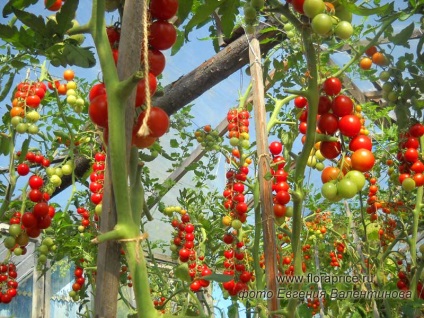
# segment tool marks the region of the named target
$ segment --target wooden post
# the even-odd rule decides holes
[[[119,286],[120,252],[120,246],[117,242],[109,241],[99,245],[99,249],[97,263],[97,277],[95,303],[95,318],[103,318],[116,317],[117,311],[118,290]],[[142,14],[143,3],[135,0],[126,0],[122,22],[119,54],[118,67],[119,80],[127,79],[140,69],[140,63],[142,39],[142,26],[140,22],[140,18]],[[100,225],[100,230],[103,234],[113,229],[117,222],[117,214],[114,197],[113,186],[111,181],[110,164],[107,164],[102,206],[103,208]],[[135,111],[134,107],[135,97],[135,91],[131,95],[127,100],[125,105],[126,111],[126,121],[128,124],[126,128],[127,152],[127,157],[129,162],[131,135]],[[107,157],[109,162],[110,156]]]
[[[265,175],[269,172],[271,159],[269,154],[268,143],[268,137],[266,129],[266,112],[264,98],[264,90],[263,73],[261,61],[261,52],[258,39],[255,36],[250,43],[249,57],[252,86],[254,117],[257,147],[258,165],[258,179],[260,190],[260,197],[261,211],[263,227],[266,281],[267,289],[273,292],[273,297],[268,300],[268,311],[277,311],[279,307],[279,302],[277,296],[277,287],[276,278],[277,274],[276,257],[276,244],[274,223],[275,219],[273,211],[272,180],[266,180]],[[275,315],[267,314],[271,317],[275,317]]]
[[[34,255],[33,283],[32,305],[31,318],[45,318],[50,317],[50,307],[51,285],[51,270],[49,270],[44,274],[40,271],[37,270],[38,257],[36,252],[32,255]],[[35,249],[41,244],[37,241],[35,244]]]

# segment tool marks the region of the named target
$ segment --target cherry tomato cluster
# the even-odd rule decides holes
[[[91,216],[90,212],[86,209],[83,207],[78,207],[77,209],[77,213],[82,217],[81,221],[81,225],[77,228],[80,232],[84,232],[86,228],[90,226],[92,223],[90,220]],[[98,215],[94,214],[93,220],[94,222],[98,222],[99,218]]]
[[[74,272],[74,282],[72,285],[72,289],[73,290],[69,291],[69,295],[74,301],[78,301],[81,297],[80,293],[84,288],[85,282],[86,280],[84,276],[84,271],[83,267],[79,266],[76,266]]]
[[[405,291],[409,290],[409,280],[406,272],[404,271],[399,271],[398,274],[397,288],[400,290],[404,290]]]
[[[151,16],[154,20],[149,27],[149,35],[148,40],[150,46],[157,50],[166,50],[172,47],[176,41],[177,35],[176,29],[173,24],[168,21],[176,15],[178,8],[178,0],[151,0],[149,9]]]
[[[120,276],[120,280],[129,287],[131,288],[133,285],[132,281],[132,277],[129,272],[128,269],[127,265],[123,264],[121,265]],[[125,255],[124,253],[123,255]]]
[[[227,114],[228,128],[228,137],[230,138],[230,142],[231,146],[236,147],[240,146],[245,149],[250,148],[249,135],[249,119],[250,115],[248,111],[244,109],[240,110],[235,108],[236,109],[230,109]]]
[[[65,84],[59,84],[62,85],[66,85],[66,101],[73,109],[76,113],[80,113],[83,111],[85,103],[84,99],[79,95],[77,84],[74,80],[75,76],[75,74],[73,70],[68,69],[64,71],[63,77],[68,82]]]
[[[13,298],[17,295],[18,283],[16,280],[18,275],[17,276],[16,265],[13,263],[2,263],[0,266],[0,303],[7,304],[11,302]]]
[[[103,189],[105,174],[104,176],[105,168],[106,154],[103,152],[97,152],[94,156],[94,162],[92,166],[93,171],[90,175],[90,183],[89,188],[91,192],[91,196],[90,198],[91,202],[95,205],[95,215],[100,215],[102,208],[101,204],[103,197]]]
[[[424,164],[420,156],[419,147],[420,149],[420,143],[419,141],[420,137],[424,135],[424,126],[420,123],[416,123],[410,127],[408,131],[402,134],[399,139],[399,150],[397,156],[399,163],[398,170],[399,168],[399,181],[405,191],[411,191],[417,187],[424,185]]]
[[[165,313],[165,309],[164,311],[163,307],[165,304],[166,298],[163,296],[156,298],[153,300],[154,307],[159,310],[161,310],[162,313]]]
[[[310,299],[309,297],[307,300],[307,307],[312,309],[311,314],[313,316],[319,312],[320,304],[320,299],[318,298]],[[323,304],[324,307],[326,304],[326,299],[324,298],[322,298],[321,301]]]
[[[47,263],[48,256],[50,252],[54,252],[55,251],[57,247],[54,243],[54,240],[50,237],[45,237],[42,241],[40,245],[37,249],[38,253],[37,261],[37,265],[41,268],[43,266]]]
[[[26,157],[25,155],[25,160],[17,165],[16,169],[17,173],[21,176],[27,176],[30,171],[30,165],[40,165],[46,168],[50,166],[50,161],[47,157],[46,159],[42,154],[38,154],[31,152],[27,152]],[[20,151],[16,154],[18,158],[22,155]]]
[[[274,204],[273,208],[274,214],[276,218],[289,217],[292,215],[292,207],[285,206],[290,202],[291,196],[289,192],[290,187],[287,181],[288,179],[288,173],[284,170],[285,162],[285,158],[281,154],[283,147],[282,143],[278,141],[270,142],[269,149],[273,157],[273,164],[274,168],[270,171],[273,176],[273,182],[272,189],[274,193]]]
[[[225,256],[224,265],[225,269],[222,274],[230,276],[232,277],[232,279],[222,284],[223,288],[232,296],[236,295],[241,291],[249,289],[248,283],[254,281],[255,279],[253,272],[248,269],[249,259],[248,251],[245,247],[244,242],[238,239],[234,232],[232,233],[226,233],[223,238],[223,241],[230,247],[224,251],[224,258]]]
[[[39,129],[36,123],[40,118],[40,114],[37,110],[45,96],[47,89],[46,85],[42,82],[34,82],[26,81],[18,84],[12,102],[12,109],[10,110],[11,122],[17,133],[24,134],[22,133],[37,134]]]
[[[218,130],[212,129],[210,125],[206,125],[202,128],[200,128],[196,130],[194,134],[196,139],[205,149],[209,151],[213,150],[218,151],[220,150],[223,139],[219,134]]]
[[[322,212],[318,208],[313,215],[314,215],[314,217],[313,221],[306,221],[305,224],[308,229],[310,233],[309,239],[313,240],[318,237],[319,239],[323,239],[326,233],[327,233],[327,229],[332,226],[332,224],[331,213],[328,211]]]
[[[374,177],[370,177],[369,180],[368,195],[366,212],[370,215],[370,219],[371,221],[375,221],[379,218],[377,214],[378,210],[383,208],[382,204],[378,198],[378,191],[379,189],[377,183],[377,179]]]
[[[319,0],[287,0],[287,2],[292,4],[293,10],[311,19],[311,27],[314,32],[320,36],[326,38],[334,34],[339,38],[343,40],[346,40],[350,38],[354,31],[354,30],[350,22],[353,16],[340,4],[335,7],[332,3]]]
[[[372,66],[374,64],[380,66],[386,66],[390,63],[388,59],[384,53],[378,51],[377,47],[373,46],[370,46],[365,52],[365,56],[361,58],[360,62],[359,60],[359,65],[361,69],[365,70],[369,70]],[[384,72],[381,79],[383,80],[385,79],[387,80],[390,75],[391,74],[384,74]]]
[[[395,235],[394,231],[396,230],[397,226],[397,222],[393,219],[389,217],[382,223],[382,228],[380,228],[378,234],[379,232],[380,245],[384,247],[388,246],[390,243],[394,241],[395,237]]]
[[[190,217],[186,210],[181,209],[181,222],[177,218],[173,218],[171,223],[175,230],[174,233],[174,238],[172,242],[171,249],[173,257],[179,258],[180,262],[188,264],[189,274],[192,280],[189,288],[194,292],[199,291],[202,287],[209,287],[210,281],[202,278],[203,277],[211,275],[212,271],[204,262],[204,255],[197,255],[195,248],[196,247],[195,238],[195,226],[190,221]]]
[[[346,248],[345,244],[339,241],[335,241],[337,242],[334,242],[334,246],[335,250],[329,252],[330,264],[330,266],[335,267],[333,268],[339,267],[341,266],[340,262],[341,262],[343,258],[343,254],[346,252]]]

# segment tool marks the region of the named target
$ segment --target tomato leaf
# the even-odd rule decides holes
[[[175,276],[183,281],[187,282],[191,282],[191,278],[189,272],[188,264],[186,263],[182,263],[175,268],[174,272]]]
[[[341,0],[341,3],[344,8],[348,11],[356,15],[362,16],[379,15],[381,16],[393,10],[393,3],[387,3],[386,5],[373,8],[366,8],[361,6],[357,6],[353,3],[350,2],[346,0]]]
[[[26,155],[28,151],[31,138],[27,138],[22,144],[21,151],[21,153],[19,157],[19,163],[22,163],[25,159]]]
[[[183,22],[188,16],[192,10],[193,4],[193,0],[186,0],[184,1],[180,1],[178,5],[178,10],[177,15],[180,21]]]
[[[234,23],[236,15],[240,12],[239,11],[238,9],[240,5],[239,0],[227,0],[221,5],[219,9],[219,13],[221,16],[221,24],[222,30],[225,36],[229,38],[230,37],[234,27]]]
[[[389,39],[393,44],[397,45],[401,45],[408,48],[410,47],[408,42],[410,38],[413,33],[414,29],[414,22],[412,22],[412,23],[403,29],[402,31],[397,34],[393,36],[389,35]]]
[[[8,81],[4,85],[0,94],[0,102],[1,102],[5,99],[12,87],[12,86],[15,76],[16,73],[10,73]],[[2,76],[5,78],[6,73],[5,75],[3,72]],[[19,62],[21,61],[16,61]],[[25,62],[24,64],[26,65]],[[21,63],[23,63],[22,61]]]
[[[227,282],[233,279],[234,278],[230,275],[226,275],[213,273],[213,274],[205,276],[204,276],[201,278],[210,281],[214,281],[222,283]]]
[[[175,55],[180,49],[184,43],[184,32],[177,30],[177,37],[176,41],[172,47],[171,52],[171,56]]]
[[[56,32],[63,35],[68,30],[72,27],[72,20],[74,19],[79,2],[79,0],[76,0],[72,1],[66,1],[63,5],[60,11],[56,14],[56,18],[58,26],[57,27]]]
[[[221,4],[221,2],[217,0],[206,0],[206,3],[202,6],[198,7],[196,12],[193,17],[188,23],[186,26],[185,30],[185,34],[186,38],[190,32],[193,28],[198,26],[210,19],[210,17],[214,12]]]
[[[9,154],[9,151],[10,137],[6,135],[0,135],[0,154],[5,155],[5,156]]]
[[[38,34],[44,36],[42,35],[47,36],[47,31],[43,16],[37,16],[31,13],[26,12],[15,8],[12,9],[17,18],[25,25],[32,29],[32,30]]]
[[[84,68],[88,68],[93,67],[96,63],[96,61],[94,55],[90,50],[90,48],[83,48],[79,47],[66,43],[65,44],[63,52],[63,53],[66,58],[67,63],[70,65],[74,65],[79,66]]]
[[[4,6],[3,11],[2,13],[5,18],[10,14],[13,12],[13,8],[22,9],[23,9],[29,6],[38,2],[38,0],[11,0]]]
[[[9,42],[14,44],[17,42],[19,42],[19,30],[15,27],[17,26],[12,26],[0,24],[0,38],[6,42]]]

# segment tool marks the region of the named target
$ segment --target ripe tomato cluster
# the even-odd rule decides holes
[[[103,198],[103,188],[105,175],[104,174],[106,166],[106,154],[103,152],[97,152],[94,156],[94,162],[92,166],[93,171],[90,175],[90,182],[89,187],[91,194],[90,200],[95,206],[95,217],[98,217],[101,213],[102,207],[101,203]],[[88,227],[89,220],[87,225]],[[87,223],[87,221],[84,222]]]
[[[388,217],[383,221],[382,226],[379,230],[378,235],[379,233],[380,244],[383,248],[388,246],[390,243],[394,241],[395,237],[395,231],[398,226],[397,227],[397,222],[393,219],[389,217]]]
[[[121,267],[120,274],[120,278],[121,282],[131,288],[133,285],[132,281],[132,277],[128,270],[128,266],[126,264],[122,264]],[[122,256],[126,254],[125,253],[121,253]],[[124,261],[126,260],[121,260],[121,262]]]
[[[84,290],[84,286],[86,280],[84,276],[84,271],[83,267],[77,265],[74,271],[74,282],[72,285],[72,289],[69,293],[69,296],[75,301],[79,300],[81,295],[80,295],[82,290]]]
[[[424,134],[424,125],[420,123],[416,123],[411,126],[407,132],[400,134],[399,139],[399,150],[397,154],[397,159],[399,162],[398,171],[399,169],[399,181],[405,191],[411,191],[420,186],[424,185],[424,164],[420,156],[419,147],[420,149],[420,144],[419,140]]]
[[[166,50],[172,47],[176,41],[177,35],[176,29],[173,24],[168,21],[170,19],[174,17],[177,12],[178,8],[178,0],[152,0],[149,7],[151,16],[154,20],[149,27],[149,35],[148,40],[150,46],[158,50]]]
[[[17,173],[21,176],[27,176],[30,171],[30,166],[38,166],[40,165],[46,168],[50,167],[50,160],[39,153],[28,152],[25,156],[25,160],[18,164],[16,168]],[[20,160],[21,153],[19,150],[16,154],[17,158],[19,158]]]
[[[11,122],[17,133],[24,134],[22,133],[37,134],[39,129],[36,123],[40,118],[40,115],[37,110],[45,96],[47,89],[46,85],[42,82],[34,82],[26,81],[18,84],[12,101],[12,109],[10,110]]]
[[[165,304],[166,300],[167,299],[163,296],[159,297],[158,297],[153,300],[153,304],[156,309],[161,310],[162,313],[165,313],[165,310],[163,308]]]
[[[335,241],[337,242],[334,242],[334,248],[335,250],[329,252],[330,264],[330,266],[335,267],[333,268],[339,267],[341,266],[341,262],[343,258],[343,254],[346,252],[346,248],[345,244],[339,241]]]
[[[307,307],[312,309],[311,314],[313,316],[319,312],[320,304],[320,299],[318,298],[313,298],[315,299],[308,298],[307,301]],[[326,304],[326,299],[324,298],[322,298],[321,301],[325,307]]]
[[[370,177],[369,180],[368,195],[366,212],[370,215],[370,219],[372,222],[377,220],[379,218],[378,217],[377,213],[379,209],[382,209],[384,213],[390,213],[390,210],[385,209],[384,210],[383,205],[378,198],[378,190],[377,179],[374,177]]]
[[[390,63],[388,59],[384,53],[378,51],[377,47],[373,46],[372,46],[365,51],[366,56],[362,57],[359,63],[360,68],[364,70],[369,70],[372,66],[374,64],[380,66],[386,66]]]
[[[11,302],[13,298],[17,295],[17,290],[19,285],[17,281],[16,282],[17,276],[16,265],[13,263],[2,263],[0,266],[0,303],[7,304]]]
[[[195,226],[190,221],[190,217],[186,210],[178,208],[177,210],[181,211],[181,222],[175,217],[173,218],[171,223],[175,230],[174,233],[174,238],[171,244],[172,257],[179,258],[180,262],[188,264],[188,272],[192,280],[189,288],[194,292],[200,291],[202,287],[209,287],[210,281],[203,278],[201,278],[212,274],[212,270],[204,262],[204,255],[197,255],[195,238],[196,240]]]
[[[287,181],[288,179],[288,173],[284,169],[285,164],[285,160],[281,153],[283,149],[282,143],[278,141],[270,142],[269,149],[273,157],[273,161],[274,169],[271,169],[271,173],[273,176],[273,182],[272,189],[274,193],[274,204],[273,208],[274,214],[276,218],[289,217],[292,215],[292,208],[285,206],[290,202],[291,196],[289,192],[290,187]]]
[[[80,232],[84,232],[86,228],[87,228],[93,223],[89,220],[93,217],[92,216],[88,210],[86,208],[82,207],[78,207],[77,209],[77,213],[82,217],[81,221],[81,225],[77,228]],[[94,223],[99,221],[99,216],[96,214],[94,214],[93,219]],[[94,224],[97,226],[97,224],[95,223]]]
[[[238,109],[234,108],[229,110],[227,114],[228,128],[228,137],[230,140],[230,145],[234,147],[238,147],[239,146],[245,149],[250,148],[249,135],[249,121],[250,113],[245,109]]]
[[[245,247],[244,242],[239,239],[234,231],[232,232],[228,232],[224,235],[223,240],[229,248],[224,251],[224,258],[225,256],[224,265],[225,269],[222,273],[231,277],[232,279],[222,284],[223,288],[232,296],[237,295],[240,291],[249,289],[248,283],[254,281],[255,277],[253,273],[249,268],[249,256],[248,251]]]

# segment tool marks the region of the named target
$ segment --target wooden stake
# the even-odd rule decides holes
[[[253,100],[254,117],[257,147],[258,165],[258,178],[260,190],[261,211],[263,226],[263,231],[265,262],[265,269],[267,290],[272,291],[274,296],[268,300],[268,311],[277,311],[279,307],[279,302],[277,296],[277,287],[276,278],[277,274],[276,257],[276,244],[274,223],[275,219],[273,211],[272,180],[266,180],[265,175],[269,172],[271,159],[269,154],[268,143],[268,137],[266,129],[266,113],[264,97],[264,91],[263,74],[261,60],[261,52],[258,38],[253,37],[250,43],[249,57],[252,86]],[[277,317],[274,315],[269,315],[269,317]]]

